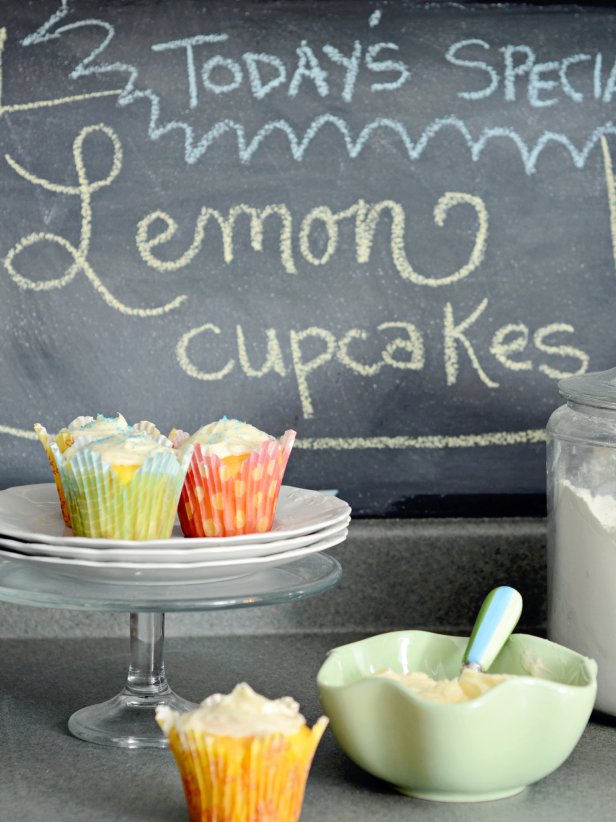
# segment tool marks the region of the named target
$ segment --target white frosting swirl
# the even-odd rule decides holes
[[[111,435],[91,440],[87,437],[78,437],[73,445],[64,452],[64,459],[69,461],[84,448],[99,455],[102,460],[110,465],[140,466],[149,458],[158,454],[168,452],[170,445],[169,441],[157,442],[148,435],[128,427],[125,433],[115,433]]]
[[[299,712],[299,704],[289,696],[271,700],[258,694],[246,683],[239,683],[229,695],[217,693],[205,699],[197,709],[182,713],[173,710],[167,706],[157,707],[156,718],[166,735],[174,727],[180,733],[186,732],[207,733],[220,736],[237,737],[264,737],[278,733],[288,735],[297,732],[305,723],[305,719]]]
[[[90,416],[82,416],[78,417],[69,423],[66,429],[61,429],[61,433],[68,431],[75,437],[83,434],[93,438],[104,437],[128,429],[128,423],[122,414],[118,413],[117,417],[106,417],[100,414],[95,419]]]
[[[249,424],[233,419],[223,418],[202,427],[182,443],[181,449],[188,447],[199,442],[203,454],[208,456],[215,455],[222,459],[229,456],[235,456],[259,450],[263,443],[275,438]]]

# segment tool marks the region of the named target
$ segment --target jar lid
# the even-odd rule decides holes
[[[616,367],[604,371],[587,373],[582,375],[569,377],[558,382],[558,388],[561,395],[568,400],[596,407],[616,410]]]

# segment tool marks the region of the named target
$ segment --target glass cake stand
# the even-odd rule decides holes
[[[166,679],[164,660],[164,612],[199,611],[246,607],[287,602],[322,593],[335,585],[341,577],[341,567],[337,560],[325,553],[314,553],[280,567],[273,566],[256,573],[228,579],[164,585],[114,582],[74,578],[59,571],[33,566],[26,567],[8,558],[0,558],[0,600],[24,605],[78,609],[130,612],[130,661],[126,684],[120,693],[105,702],[80,709],[69,718],[68,727],[73,735],[89,742],[125,748],[166,747],[168,742],[154,721],[154,709],[160,705],[167,705],[177,710],[186,710],[196,707],[172,691]]]

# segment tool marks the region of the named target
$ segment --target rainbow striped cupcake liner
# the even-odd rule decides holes
[[[262,444],[261,448],[247,455],[222,458],[204,454],[200,444],[195,444],[192,458],[181,493],[177,514],[185,537],[221,537],[271,531],[281,483],[296,435],[294,430],[288,430],[279,439],[269,440]]]
[[[98,453],[88,448],[90,441],[83,436],[76,443],[77,449],[70,460],[65,460],[56,443],[50,443],[66,499],[70,519],[74,534],[86,537],[131,540],[165,539],[171,536],[179,498],[192,455],[190,450],[180,456],[170,446],[166,453],[156,453],[139,466],[113,466],[102,460]],[[160,442],[169,442],[161,437]]]
[[[46,453],[54,477],[63,519],[66,526],[71,528],[71,520],[67,501],[54,453],[51,448],[51,443],[55,442],[62,453],[74,444],[76,438],[86,437],[89,441],[93,439],[81,430],[89,423],[94,422],[94,417],[81,415],[71,423],[77,426],[73,432],[66,429],[55,435],[50,435],[44,426],[39,423],[34,424],[34,430]],[[152,422],[144,420],[135,424],[132,428],[146,434],[157,442],[161,442],[161,432]]]

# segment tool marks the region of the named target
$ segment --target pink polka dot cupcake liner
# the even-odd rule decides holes
[[[296,431],[288,430],[279,439],[269,440],[262,445],[260,449],[244,455],[221,458],[203,453],[200,444],[195,444],[192,458],[181,493],[178,514],[183,533],[187,537],[209,537],[232,536],[270,531],[273,524],[276,505],[284,473],[296,435]]]

